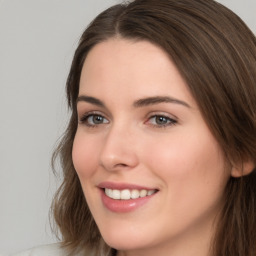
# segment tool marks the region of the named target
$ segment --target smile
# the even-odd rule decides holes
[[[144,189],[140,190],[136,189],[129,190],[131,189],[125,189],[121,190],[115,189],[105,188],[104,191],[106,196],[115,200],[127,200],[141,198],[149,196],[154,194],[155,192],[156,194],[156,190],[148,190]]]
[[[112,212],[119,213],[125,213],[133,211],[152,201],[158,193],[159,189],[151,187],[147,187],[140,185],[128,183],[118,183],[106,181],[101,183],[96,187],[98,187],[101,195],[101,199],[103,206]]]

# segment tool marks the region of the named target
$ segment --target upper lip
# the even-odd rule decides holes
[[[142,189],[149,190],[156,190],[156,188],[150,188],[146,186],[133,184],[125,183],[119,183],[106,181],[98,184],[98,187],[102,189],[106,188],[113,189],[121,190],[128,189],[133,190],[131,189],[144,190]]]

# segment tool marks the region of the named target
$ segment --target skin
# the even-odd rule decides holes
[[[186,85],[178,70],[164,51],[147,41],[135,42],[119,38],[114,38],[96,45],[89,53],[85,61],[81,75],[79,95],[93,97],[101,101],[103,106],[84,100],[78,101],[77,107],[79,122],[73,146],[73,162],[81,183],[88,205],[106,243],[118,250],[118,256],[168,255],[175,256],[204,256],[209,255],[209,248],[214,229],[215,220],[221,206],[223,192],[230,175],[226,167],[224,155],[216,140],[212,135]],[[155,188],[159,191],[144,205],[133,211],[126,213],[116,213],[109,210],[103,205],[98,184],[107,181],[132,184]],[[137,100],[159,96],[167,96],[177,100],[172,102],[164,102],[140,106],[134,104]],[[164,117],[159,119],[155,115]],[[83,117],[88,114],[93,116]]]

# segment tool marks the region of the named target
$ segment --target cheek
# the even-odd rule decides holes
[[[213,216],[219,209],[224,190],[229,176],[225,168],[225,163],[224,158],[216,141],[210,136],[202,136],[202,133],[199,133],[200,136],[189,137],[184,135],[178,138],[172,138],[172,140],[156,144],[153,151],[147,151],[148,154],[147,159],[148,166],[161,181],[163,181],[161,189],[163,192],[164,202],[169,202],[169,204],[165,204],[161,212],[166,212],[176,220],[181,220],[171,224],[175,227],[177,223],[182,223],[182,227],[198,221],[209,218],[206,216]]]
[[[144,151],[147,156],[147,160],[144,161],[148,163],[148,167],[152,169],[165,183],[177,188],[177,190],[177,191],[182,192],[182,190],[178,188],[191,188],[202,187],[206,188],[209,185],[216,186],[216,190],[219,186],[223,187],[227,179],[227,174],[225,171],[225,160],[218,144],[211,134],[205,131],[199,132],[195,133],[191,132],[194,136],[187,135],[191,133],[186,133],[161,141],[161,143],[154,143],[155,146],[153,150]],[[145,149],[150,148],[149,144]]]
[[[97,164],[97,154],[98,148],[96,145],[95,141],[92,141],[84,136],[81,135],[78,131],[74,139],[72,153],[72,157],[74,166],[77,173],[80,179],[80,180],[89,178],[95,172]]]

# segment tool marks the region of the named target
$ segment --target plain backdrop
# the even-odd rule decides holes
[[[0,253],[11,253],[41,244],[52,243],[55,239],[51,232],[48,219],[48,213],[52,197],[60,181],[56,180],[52,174],[50,163],[51,155],[56,142],[62,133],[67,122],[68,118],[64,91],[65,83],[74,51],[82,31],[95,16],[104,9],[122,1],[114,0],[0,0]],[[234,10],[256,34],[256,0],[218,0],[220,2]]]

